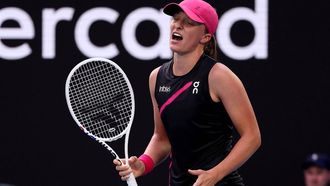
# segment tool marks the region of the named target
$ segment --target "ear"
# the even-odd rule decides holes
[[[206,33],[208,34],[204,34],[201,39],[200,42],[201,44],[205,44],[211,40],[212,36],[210,33]]]

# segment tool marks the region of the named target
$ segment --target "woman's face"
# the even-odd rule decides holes
[[[201,45],[201,41],[203,37],[206,33],[205,32],[205,27],[203,24],[196,22],[192,20],[183,12],[179,12],[174,15],[170,25],[171,34],[170,39],[170,47],[172,51],[181,54],[189,53],[195,51],[197,47],[204,47]]]

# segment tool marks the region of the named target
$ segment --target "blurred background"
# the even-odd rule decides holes
[[[148,90],[148,74],[155,68],[171,59],[171,53],[168,47],[169,27],[169,18],[162,13],[161,8],[171,1],[164,0],[123,1],[103,0],[88,1],[66,0],[30,1],[0,1],[0,182],[18,186],[45,186],[74,185],[115,186],[126,185],[119,177],[114,169],[111,154],[99,144],[80,131],[69,113],[65,100],[64,87],[67,75],[76,64],[87,58],[96,56],[109,58],[122,67],[131,81],[136,99],[136,111],[134,123],[131,131],[129,152],[132,156],[142,154],[153,132],[152,108]],[[240,78],[246,87],[257,116],[262,135],[262,146],[250,160],[239,169],[247,186],[296,186],[303,185],[303,177],[301,165],[306,155],[313,152],[322,152],[330,154],[330,108],[330,54],[330,21],[328,13],[330,6],[329,1],[285,1],[253,0],[208,0],[217,10],[220,22],[216,36],[219,45],[220,61],[232,69]],[[166,161],[147,176],[138,179],[138,184],[145,186],[167,186],[168,172],[168,162]],[[123,140],[110,145],[121,151]]]

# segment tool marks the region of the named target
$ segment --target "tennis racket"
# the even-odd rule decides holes
[[[106,147],[116,159],[121,160],[117,154],[106,142],[110,142],[118,139],[125,135],[124,151],[126,162],[128,162],[128,145],[130,129],[132,124],[135,111],[135,104],[133,90],[129,81],[123,70],[114,62],[104,58],[90,58],[81,62],[74,67],[69,74],[66,81],[65,90],[67,104],[71,114],[76,123],[85,133]],[[137,186],[137,184],[133,173],[131,173],[126,183],[130,186]]]

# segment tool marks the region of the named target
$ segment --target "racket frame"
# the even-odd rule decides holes
[[[84,60],[76,65],[70,72],[66,80],[65,87],[65,94],[66,100],[70,113],[74,120],[81,130],[89,136],[103,145],[106,149],[110,151],[113,156],[124,164],[120,159],[118,155],[106,142],[111,142],[116,140],[120,138],[124,135],[125,135],[124,146],[124,150],[125,160],[128,165],[128,146],[130,130],[134,119],[135,109],[135,102],[133,89],[129,80],[124,71],[114,62],[108,59],[100,57],[93,57],[95,58],[91,58]],[[130,118],[128,124],[128,126],[119,134],[111,138],[101,138],[94,135],[86,129],[85,128],[80,122],[76,116],[74,112],[70,101],[70,97],[69,93],[71,77],[73,76],[77,69],[84,65],[94,61],[99,61],[106,62],[115,67],[122,74],[124,79],[127,84],[130,93],[132,106]],[[127,181],[128,185],[131,186],[137,185],[134,176],[131,172],[130,177]]]

